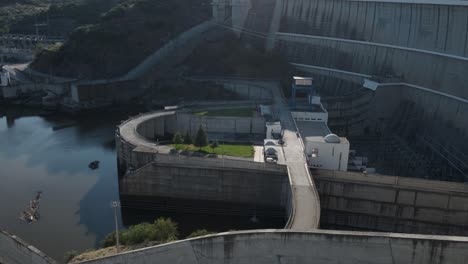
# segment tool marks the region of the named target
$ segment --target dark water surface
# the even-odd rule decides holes
[[[18,236],[57,260],[62,261],[65,252],[72,250],[81,251],[96,247],[98,242],[114,228],[113,212],[109,201],[118,199],[118,186],[116,173],[116,159],[114,149],[114,133],[115,127],[125,115],[71,118],[62,116],[37,117],[39,116],[11,118],[22,114],[17,111],[9,111],[8,117],[0,117],[0,228]],[[39,207],[40,221],[28,224],[18,219],[21,211],[26,208],[38,190],[43,192]],[[87,167],[92,160],[100,160],[100,168],[93,171]],[[69,124],[74,121],[74,126],[56,130],[53,128]]]
[[[114,132],[117,125],[129,116],[130,112],[118,113],[104,113],[79,117],[70,117],[62,115],[55,115],[45,117],[35,116],[24,117],[24,111],[0,109],[0,228],[23,239],[58,261],[63,261],[65,252],[72,250],[80,252],[92,248],[97,248],[105,235],[114,230],[113,212],[110,206],[110,201],[119,199],[117,169],[114,142]],[[144,221],[151,222],[156,218],[162,216],[171,217],[178,223],[181,236],[185,236],[195,229],[204,228],[215,231],[219,231],[261,228],[281,228],[284,224],[284,219],[262,219],[254,224],[249,217],[237,217],[217,215],[169,213],[158,211],[146,211],[130,208],[124,210],[125,224],[134,224]],[[34,197],[37,191],[43,192],[40,204],[40,221],[28,224],[19,220],[19,215]],[[88,168],[88,164],[95,160],[100,160],[100,168],[94,171]],[[123,223],[119,209],[119,223]]]

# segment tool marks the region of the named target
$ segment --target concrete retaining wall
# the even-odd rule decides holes
[[[0,230],[0,263],[5,264],[48,264],[55,263],[55,261],[48,257],[43,253],[34,247],[29,245],[17,237]]]
[[[376,175],[366,175],[359,173],[324,171],[312,171],[319,190],[322,211],[321,220],[325,226],[330,227],[396,232],[454,235],[468,235],[468,186],[464,184],[408,178]]]
[[[181,241],[148,248],[82,263],[94,263],[98,264],[113,263],[152,263],[156,261],[162,263],[184,263],[188,264],[217,263],[255,263],[259,264],[268,263],[296,264],[309,263],[325,264],[336,263],[360,264],[364,263],[385,264],[411,264],[415,263],[460,264],[465,263],[468,258],[468,239],[460,237],[426,236],[418,235],[411,236],[399,234],[369,233],[319,230],[321,231],[298,232],[279,230],[255,230],[244,232],[232,232]]]
[[[190,158],[176,159],[162,163],[157,157],[156,161],[124,177],[120,182],[120,195],[148,196],[194,200],[215,201],[251,205],[285,207],[289,185],[287,174],[282,167],[278,171],[266,170],[256,170],[245,168],[232,168],[227,164],[223,167],[210,166],[211,160],[200,159],[199,162],[187,162]]]
[[[193,76],[188,78],[189,80],[198,81],[209,81],[213,82],[217,84],[223,85],[223,88],[227,90],[235,93],[244,98],[247,98],[251,100],[267,101],[271,101],[273,98],[273,94],[271,88],[255,79],[249,80],[243,79],[239,79],[221,78],[214,76]]]
[[[273,96],[271,90],[264,87],[258,86],[254,84],[239,81],[235,81],[217,80],[216,83],[223,85],[224,89],[234,92],[243,97],[255,100],[272,100]]]
[[[265,134],[265,119],[262,117],[248,117],[202,116],[189,114],[179,113],[177,115],[177,127],[182,133],[188,132],[193,135],[195,135],[201,125],[207,133],[225,133],[248,134]]]
[[[188,133],[192,135],[196,134],[201,125],[207,133],[253,134],[265,134],[265,119],[262,117],[233,117],[211,116],[200,116],[187,113],[176,113],[178,114],[167,116],[163,116],[153,119],[148,120],[137,125],[137,131],[140,135],[148,139],[153,140],[169,135],[173,135],[177,132],[181,132],[183,134]]]

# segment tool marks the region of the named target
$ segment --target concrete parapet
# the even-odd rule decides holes
[[[338,263],[359,264],[363,263],[386,264],[397,263],[401,264],[420,263],[459,264],[465,263],[468,256],[468,238],[461,237],[392,234],[384,233],[356,232],[318,230],[306,232],[300,232],[281,230],[254,230],[241,232],[230,232],[190,239],[128,252],[117,255],[89,261],[81,262],[101,264],[112,263],[153,263],[157,261],[163,263],[185,263],[189,264],[214,263],[278,263],[289,264],[316,263],[321,264]]]
[[[15,236],[0,230],[0,263],[5,264],[51,264],[56,262],[34,247],[28,244],[22,240]]]

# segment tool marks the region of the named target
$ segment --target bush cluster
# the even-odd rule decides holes
[[[119,240],[122,245],[134,245],[142,243],[151,241],[155,241],[159,243],[163,243],[175,240],[178,238],[178,233],[177,224],[168,218],[159,218],[153,223],[143,223],[131,226],[129,229],[119,232]],[[106,236],[103,242],[103,246],[107,247],[116,245],[115,232],[112,232]]]

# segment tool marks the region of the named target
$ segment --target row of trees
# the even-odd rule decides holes
[[[191,135],[187,132],[184,136],[179,132],[175,133],[173,139],[173,143],[177,145],[180,144],[188,144],[188,145],[192,144],[200,148],[204,147],[208,145],[208,140],[207,135],[202,126],[200,126],[194,139],[192,139]],[[218,147],[218,144],[216,140],[212,145],[211,147],[214,148]]]

